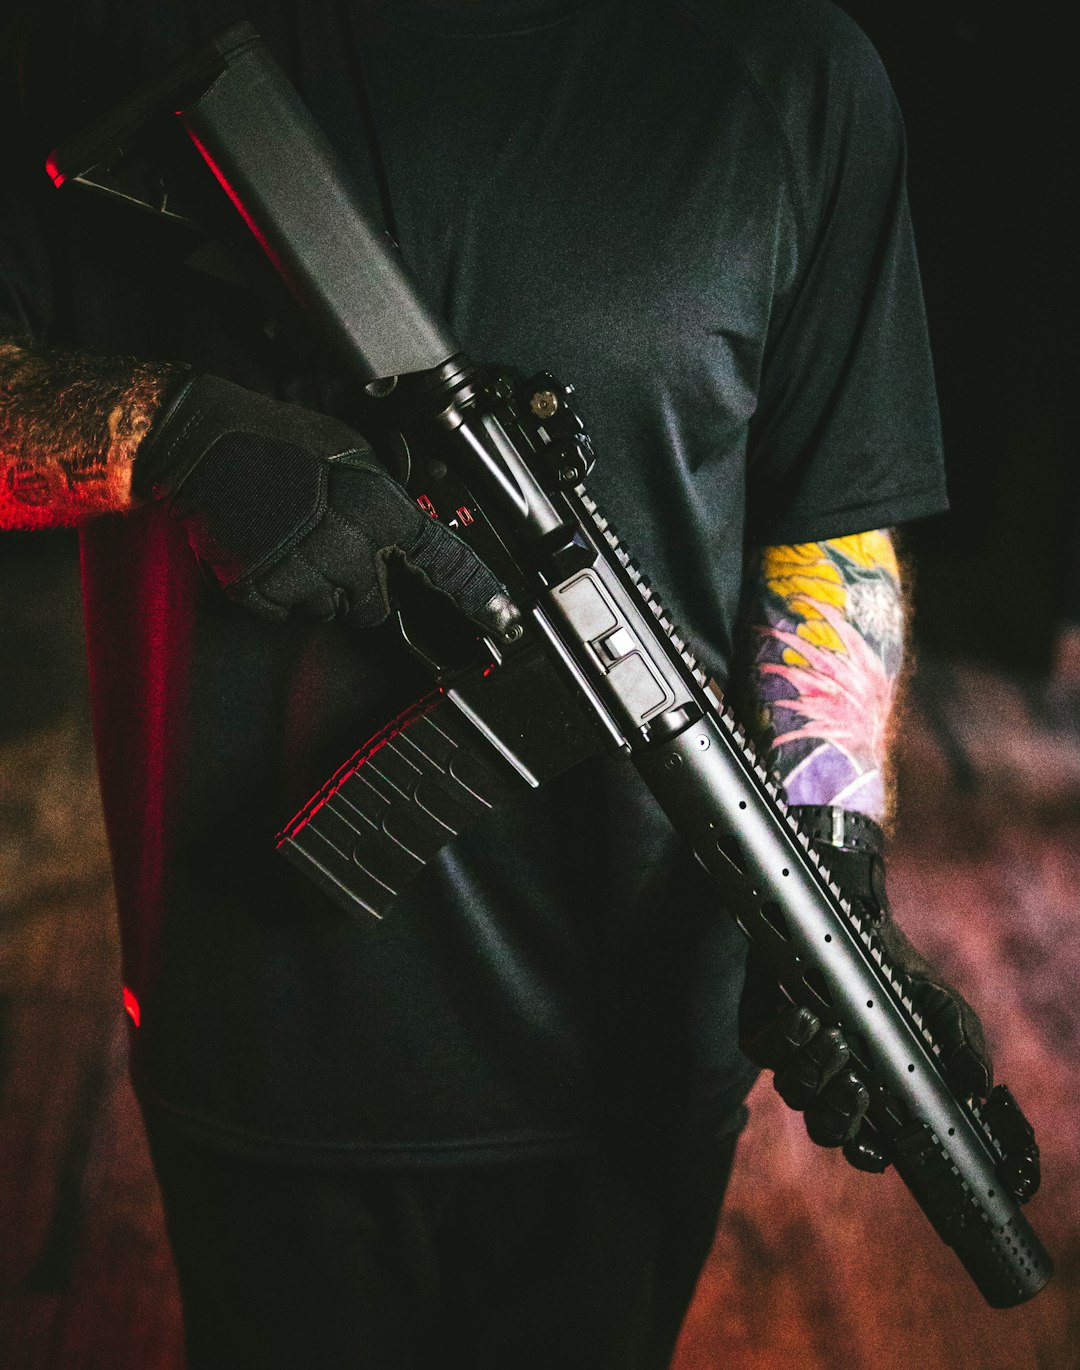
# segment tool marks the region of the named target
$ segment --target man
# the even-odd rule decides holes
[[[352,921],[271,855],[271,836],[334,766],[424,684],[380,620],[405,560],[486,625],[511,613],[496,581],[376,470],[332,366],[236,283],[191,268],[193,243],[183,229],[30,187],[5,207],[2,516],[9,526],[80,522],[101,776],[116,875],[134,1063],[183,1289],[191,1365],[574,1366],[635,1370],[666,1365],[713,1230],[753,1068],[735,1046],[744,949],[702,876],[629,768],[611,760],[573,772],[452,844],[382,924]],[[931,376],[904,195],[902,134],[886,81],[862,36],[823,0],[703,5],[588,0],[373,0],[369,4],[245,5],[356,173],[379,188],[384,213],[423,289],[473,356],[574,381],[600,455],[593,485],[709,670],[746,695],[790,796],[833,833],[832,807],[884,818],[887,718],[902,656],[902,590],[886,527],[944,504]],[[26,163],[233,16],[221,7],[162,0],[128,15],[120,4],[83,13],[70,40],[71,70],[47,66],[40,32],[26,40]],[[786,1012],[756,967],[744,998],[742,1038],[819,1139],[870,1169],[879,1159],[858,1133],[866,1092],[846,1070],[847,1046],[806,1012]],[[935,999],[957,1081],[982,1092],[989,1069],[971,1013],[896,941],[897,953]],[[841,820],[853,870],[867,872],[876,832]]]

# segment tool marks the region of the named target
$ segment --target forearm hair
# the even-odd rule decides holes
[[[32,528],[74,525],[101,514],[127,510],[132,506],[131,475],[135,454],[162,403],[169,386],[184,369],[171,363],[147,362],[52,349],[34,350],[15,340],[0,340],[0,528]]]

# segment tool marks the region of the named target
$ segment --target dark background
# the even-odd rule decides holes
[[[953,512],[914,528],[908,538],[918,577],[918,635],[925,645],[946,654],[965,654],[1025,674],[1048,669],[1060,619],[1080,619],[1080,493],[1075,446],[1076,308],[1076,50],[1066,39],[1062,7],[1044,3],[988,5],[965,0],[844,0],[843,4],[878,47],[897,93],[909,135],[911,199],[924,279],[942,410]]]

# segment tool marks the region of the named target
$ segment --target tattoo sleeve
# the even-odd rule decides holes
[[[877,531],[816,543],[764,548],[750,566],[746,605],[748,713],[792,804],[834,804],[885,821],[891,809],[888,749],[891,717],[904,657],[905,607],[896,555],[888,531]]]
[[[159,408],[170,381],[183,371],[177,366],[56,351],[32,351],[13,341],[0,340],[0,527],[25,529],[76,524],[100,514],[131,508],[131,468],[137,448]]]

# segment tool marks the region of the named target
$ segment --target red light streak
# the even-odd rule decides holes
[[[123,1004],[125,1010],[128,1014],[136,1028],[139,1028],[141,1015],[138,1000],[130,988],[125,985],[122,990]]]
[[[104,634],[111,650],[95,653],[91,666],[96,725],[100,733],[124,737],[126,746],[102,757],[101,778],[117,830],[126,834],[123,852],[118,849],[115,870],[117,896],[124,933],[125,979],[145,993],[158,974],[166,881],[166,854],[174,837],[174,804],[184,789],[191,723],[188,708],[195,598],[199,588],[200,571],[189,550],[183,528],[153,506],[132,516],[126,535],[127,558],[107,560],[94,542],[104,534],[88,528],[83,547],[83,584],[88,621]],[[120,636],[113,620],[118,604],[128,628]]]
[[[209,151],[196,134],[189,123],[184,118],[185,128],[192,142],[255,238],[282,278],[291,285],[285,265],[272,248],[269,242],[243,203],[238,192],[230,183],[221,167],[217,164]],[[183,111],[176,111],[183,120]]]
[[[438,516],[434,505],[430,498],[426,494],[422,494],[417,497],[416,501],[420,508],[432,518],[437,518]]]
[[[463,526],[468,526],[474,522],[474,517],[467,506],[461,506],[455,511],[457,516],[461,522]]]
[[[396,738],[407,728],[431,712],[440,701],[441,691],[437,690],[410,706],[370,739],[340,767],[321,788],[286,825],[276,839],[277,848],[294,838],[313,817],[338,791],[355,772],[381,749]]]

